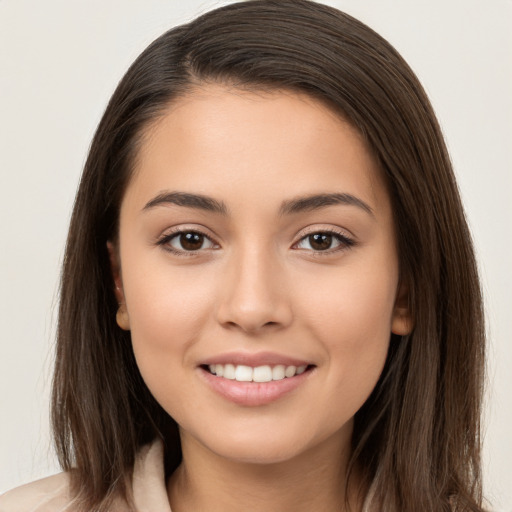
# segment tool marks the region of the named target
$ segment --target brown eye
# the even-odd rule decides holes
[[[355,243],[353,240],[342,234],[335,232],[319,232],[313,233],[304,237],[296,244],[296,248],[305,250],[309,250],[313,252],[327,252],[331,253],[337,250],[352,247]]]
[[[186,250],[197,250],[201,248],[204,240],[204,236],[200,234],[196,233],[184,233],[179,236],[179,240],[182,247]]]
[[[331,248],[333,237],[330,233],[316,233],[308,236],[308,240],[310,245],[312,249],[320,251],[326,250]]]
[[[203,249],[208,249],[214,246],[213,242],[206,236],[198,232],[190,231],[188,232],[183,232],[177,233],[167,240],[168,245],[173,249],[179,252],[186,252],[197,251]]]

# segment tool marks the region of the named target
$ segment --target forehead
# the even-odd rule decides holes
[[[248,91],[220,85],[207,85],[194,90],[170,104],[166,112],[145,131],[136,161],[135,171],[126,195],[137,195],[140,201],[168,188],[224,197],[228,192],[240,198],[246,196],[267,203],[273,198],[277,201],[288,195],[301,195],[332,190],[359,195],[376,206],[388,200],[380,170],[360,133],[338,114],[321,102],[307,95],[289,91]]]

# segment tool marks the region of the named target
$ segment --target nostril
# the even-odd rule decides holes
[[[250,334],[259,332],[259,331],[268,329],[277,328],[282,324],[276,321],[260,322],[246,318],[238,322],[234,321],[230,321],[224,322],[224,326],[233,329],[240,329],[246,333]]]

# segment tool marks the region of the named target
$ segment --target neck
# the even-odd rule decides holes
[[[170,478],[168,485],[169,500],[173,512],[183,512],[191,510],[207,510],[211,512],[228,512],[243,509],[253,512],[281,512],[288,509],[297,512],[321,510],[325,512],[342,512],[346,510],[346,503],[350,503],[350,510],[360,510],[360,505],[355,498],[354,485],[349,488],[349,494],[345,495],[345,482],[349,453],[348,444],[331,439],[287,461],[267,464],[242,462],[226,459],[215,454],[194,439],[182,433],[183,462]]]

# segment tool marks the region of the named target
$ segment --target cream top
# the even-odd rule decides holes
[[[73,501],[69,494],[69,474],[61,473],[56,475],[33,482],[14,489],[0,496],[0,512],[74,512]],[[143,448],[138,455],[134,466],[133,481],[133,493],[136,512],[171,512],[167,495],[163,464],[163,444],[157,441]],[[111,512],[126,512],[128,508],[125,502],[118,500],[111,508]]]
[[[16,488],[0,496],[0,512],[74,512],[73,501],[69,493],[69,474],[61,473]],[[133,476],[133,495],[136,512],[172,512],[168,500],[163,463],[163,443],[158,440],[153,443],[142,448],[136,459]],[[128,512],[128,506],[124,501],[118,500],[110,508],[110,512]],[[369,512],[367,503],[363,508],[363,512]]]

